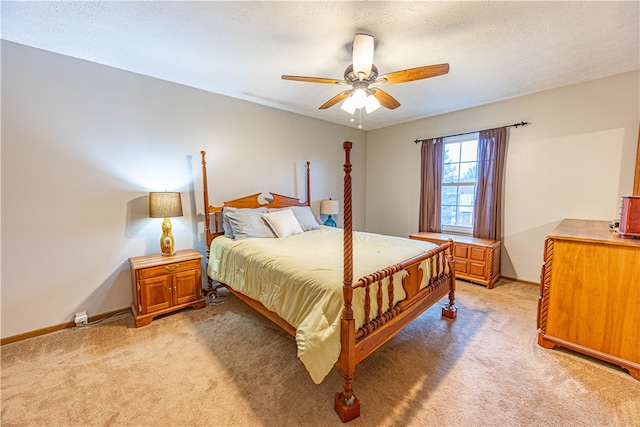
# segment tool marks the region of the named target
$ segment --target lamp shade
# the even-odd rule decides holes
[[[320,213],[324,215],[337,215],[339,212],[339,202],[340,201],[328,199],[330,200],[325,200],[321,201],[320,209]]]
[[[178,192],[149,192],[149,217],[154,218],[166,218],[183,216],[181,198],[181,194]]]

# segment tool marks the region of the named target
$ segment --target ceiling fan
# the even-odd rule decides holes
[[[342,92],[325,102],[319,109],[327,109],[343,100],[342,109],[352,114],[356,108],[365,108],[368,113],[382,106],[392,110],[400,106],[399,102],[385,91],[373,85],[390,85],[424,79],[449,73],[449,67],[448,63],[413,68],[393,72],[379,76],[377,67],[373,64],[374,46],[374,37],[368,34],[356,33],[354,39],[352,52],[353,62],[344,70],[344,79],[342,80],[328,78],[282,75],[282,79],[296,81],[328,84],[349,85],[353,87]]]

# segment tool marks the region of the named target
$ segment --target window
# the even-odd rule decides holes
[[[478,158],[478,133],[467,134],[443,138],[444,146],[441,203],[441,227],[443,232],[454,232],[466,234],[473,234],[474,208],[477,180]]]

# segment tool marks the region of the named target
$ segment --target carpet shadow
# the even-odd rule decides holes
[[[343,425],[333,409],[333,394],[342,389],[342,374],[335,366],[322,383],[315,386],[301,362],[297,359],[295,339],[248,306],[230,294],[225,303],[214,308],[215,312],[203,325],[194,324],[203,343],[218,361],[223,375],[217,381],[227,381],[238,390],[243,402],[263,425],[318,425],[320,419],[322,425]],[[438,388],[489,316],[488,311],[464,306],[464,302],[458,302],[458,319],[452,320],[440,317],[440,306],[448,301],[446,296],[358,365],[354,379],[354,392],[362,401],[362,415],[350,425],[406,425],[416,418],[416,412],[430,412],[424,406],[430,394]]]

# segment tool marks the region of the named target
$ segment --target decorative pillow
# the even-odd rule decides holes
[[[292,210],[302,229],[305,231],[315,230],[320,228],[320,224],[311,210],[307,205],[303,207],[293,207]]]
[[[309,206],[293,206],[295,207],[285,208],[269,209],[269,212],[282,211],[280,210],[288,209],[292,210],[294,215],[303,231],[308,231],[318,229],[321,227],[318,221],[311,210]]]
[[[260,216],[267,212],[266,208],[247,209],[245,208],[231,208],[225,207],[223,210],[223,230],[225,227],[225,221],[226,221],[234,239],[239,240],[251,237],[266,238],[273,238],[274,234],[269,227]],[[225,236],[227,234],[225,229]]]
[[[303,233],[303,231],[294,214],[290,208],[278,211],[273,211],[268,213],[262,214],[262,217],[271,228],[277,237],[281,238],[291,235]]]

